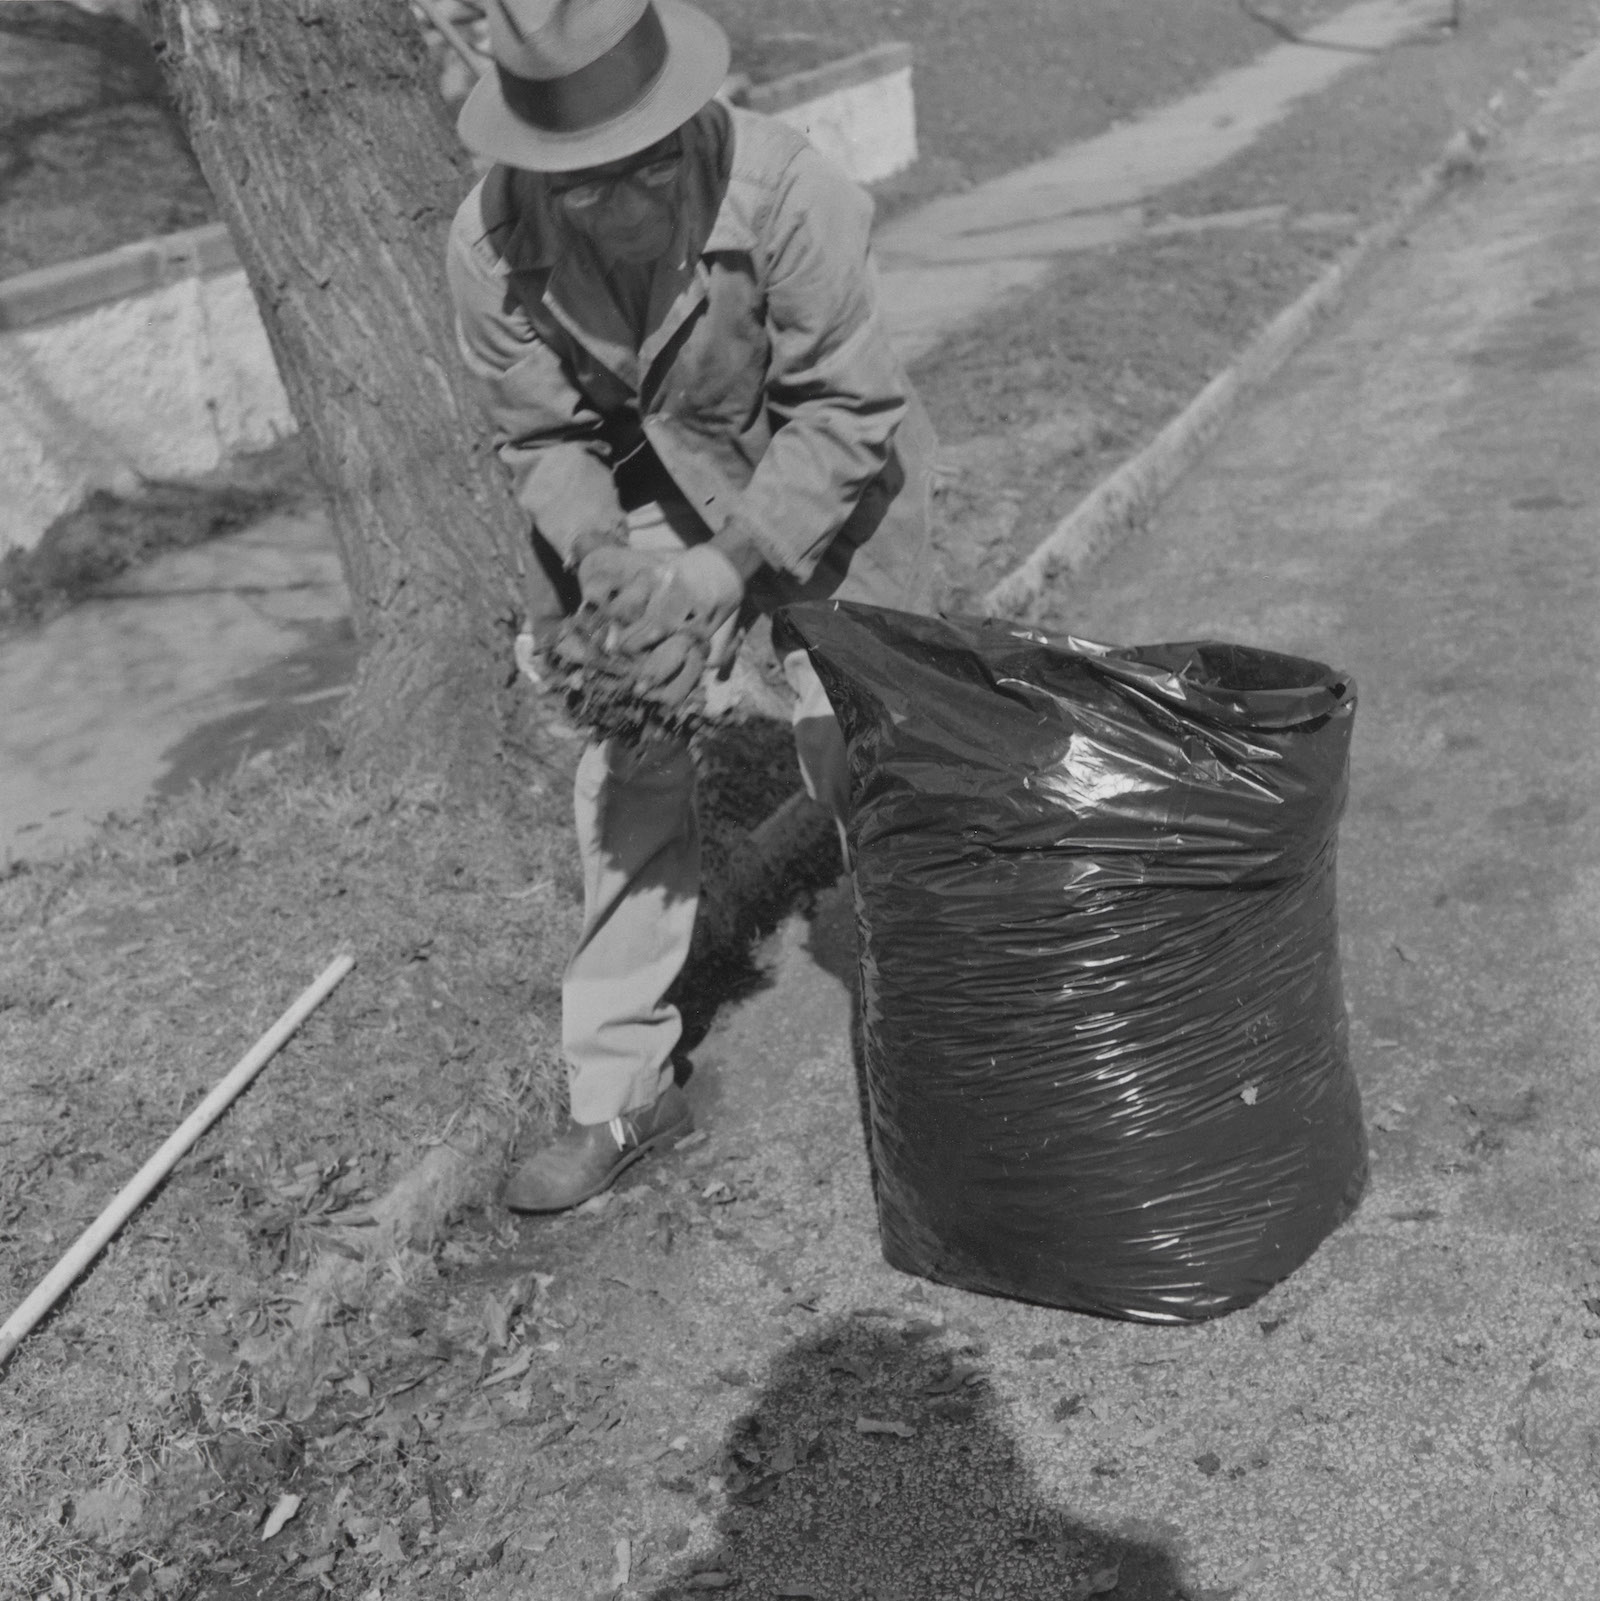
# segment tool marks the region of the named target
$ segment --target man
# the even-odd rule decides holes
[[[542,643],[581,600],[599,608],[639,690],[671,708],[729,656],[740,621],[794,600],[834,596],[915,610],[926,606],[932,431],[879,324],[868,258],[869,199],[786,125],[715,100],[728,68],[728,43],[715,22],[680,0],[491,0],[489,19],[494,66],[463,105],[458,127],[467,146],[496,163],[459,209],[450,240],[449,271],[464,359],[477,378],[519,503],[530,516],[538,586],[528,629]],[[682,740],[637,744],[591,744],[578,766],[574,810],[584,878],[584,927],[563,985],[563,1048],[568,1062],[571,1118],[564,1132],[513,1171],[504,1199],[518,1211],[561,1211],[608,1187],[631,1161],[693,1127],[673,1070],[682,1021],[664,997],[687,959],[700,885],[692,757]],[[785,657],[800,766],[809,791],[842,818],[849,794],[842,736],[804,652]]]

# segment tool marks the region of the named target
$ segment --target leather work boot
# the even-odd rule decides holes
[[[521,1162],[510,1175],[503,1194],[504,1205],[516,1211],[540,1213],[564,1211],[609,1188],[626,1168],[659,1145],[684,1137],[693,1129],[693,1115],[683,1091],[673,1084],[651,1106],[596,1125],[571,1124],[556,1139]]]

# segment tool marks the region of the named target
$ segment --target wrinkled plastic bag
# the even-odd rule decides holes
[[[1207,642],[1118,649],[1001,621],[930,618],[832,602],[788,608],[779,627],[808,649],[848,738],[852,787],[850,830],[860,948],[862,1035],[882,1241],[891,1265],[943,1283],[1083,1311],[1162,1323],[1204,1319],[1248,1304],[1297,1267],[1354,1207],[1366,1180],[1366,1144],[1347,1046],[1335,913],[1335,832],[1345,799],[1355,686],[1325,665],[1238,645]]]

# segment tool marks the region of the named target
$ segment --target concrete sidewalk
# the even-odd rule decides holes
[[[709,1141],[687,1159],[655,1165],[601,1209],[526,1232],[527,1252],[574,1315],[615,1334],[638,1316],[651,1328],[616,1402],[692,1437],[684,1461],[707,1460],[711,1435],[747,1454],[812,1429],[826,1444],[757,1504],[734,1505],[721,1480],[698,1481],[688,1548],[632,1592],[666,1601],[695,1573],[731,1574],[739,1595],[1051,1598],[1105,1590],[1127,1600],[1378,1601],[1600,1596],[1600,992],[1591,955],[1600,926],[1600,721],[1592,691],[1600,658],[1600,339],[1600,53],[1586,58],[1475,188],[1414,232],[1329,336],[1294,362],[1141,538],[1110,559],[1090,594],[1057,597],[1056,621],[1115,642],[1218,636],[1309,654],[1352,670],[1363,691],[1340,888],[1353,1050],[1374,1134],[1374,1177],[1362,1209],[1306,1266],[1252,1310],[1193,1330],[1113,1325],[914,1283],[880,1264],[850,1049],[851,913],[838,896],[773,942],[768,989],[718,1022],[690,1088]],[[624,1504],[597,1487],[536,1504],[549,1593],[578,1593],[567,1553],[593,1553],[604,1532],[681,1525],[679,1492],[647,1483]],[[915,1417],[937,1349],[978,1367],[984,1386],[962,1423],[922,1420],[916,1440],[861,1442],[856,1415]],[[655,1209],[706,1193],[727,1202],[663,1264],[646,1243]],[[486,1489],[525,1470],[519,1447],[474,1437]],[[1044,1538],[1060,1553],[1045,1579],[1033,1555]]]

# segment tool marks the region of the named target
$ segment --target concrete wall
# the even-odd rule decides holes
[[[917,158],[911,46],[892,42],[849,59],[747,90],[742,101],[753,109],[769,112],[794,126],[860,183],[879,182],[908,168]]]
[[[100,487],[127,491],[142,477],[185,477],[212,469],[231,453],[267,446],[296,426],[244,274],[236,263],[224,229],[216,226],[0,282],[0,550],[34,546],[52,521]],[[83,299],[109,290],[121,293],[85,306]]]
[[[235,452],[264,447],[296,427],[263,328],[224,227],[212,225],[0,281],[0,551],[35,546],[53,520],[100,488],[127,491],[142,477],[183,477],[207,471]],[[909,46],[887,45],[841,62],[740,92],[739,98],[796,126],[861,182],[875,182],[905,168],[916,156]]]

